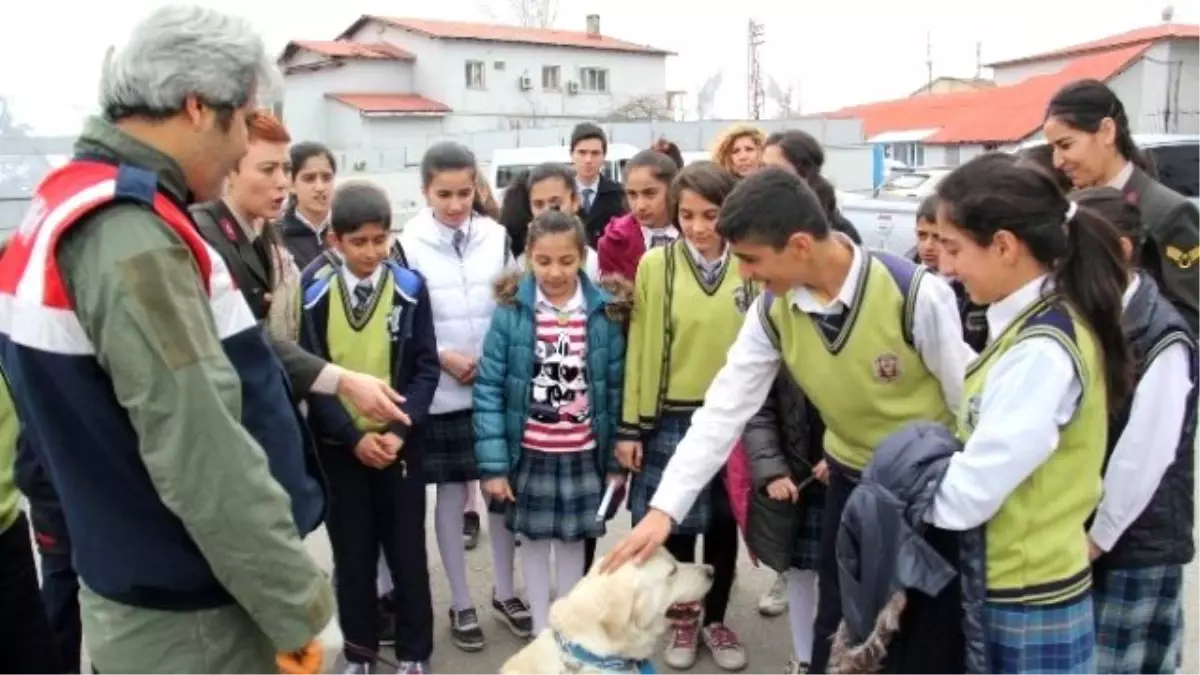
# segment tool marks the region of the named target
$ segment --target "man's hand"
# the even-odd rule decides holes
[[[287,675],[315,675],[321,672],[323,649],[317,640],[313,640],[296,652],[289,652],[277,653],[276,662],[279,673]]]
[[[768,485],[766,490],[769,497],[775,501],[796,503],[799,499],[799,490],[790,477],[781,477],[774,480]]]
[[[673,526],[672,519],[664,512],[652,508],[628,535],[619,542],[617,546],[604,557],[599,570],[604,573],[614,570],[631,560],[639,564],[645,562],[659,550],[670,534]]]
[[[366,466],[377,469],[384,468],[393,462],[396,456],[388,451],[380,434],[372,432],[368,432],[363,435],[354,450],[355,457]]]
[[[406,400],[383,380],[369,375],[350,371],[343,371],[340,376],[337,393],[344,398],[362,415],[381,422],[399,422],[406,425],[411,425],[411,419],[398,406]]]
[[[642,444],[638,441],[626,441],[618,441],[615,451],[618,463],[624,468],[632,472],[639,472],[641,467],[642,459]]]
[[[826,460],[823,459],[813,467],[813,475],[817,480],[826,485],[828,485],[829,475],[828,465]]]
[[[512,491],[509,482],[505,477],[486,479],[483,484],[484,490],[489,497],[493,500],[502,503],[506,503],[515,502],[515,496]]]
[[[440,361],[443,369],[462,384],[469,384],[474,381],[477,365],[477,360],[462,353],[454,350],[445,350],[440,355]]]

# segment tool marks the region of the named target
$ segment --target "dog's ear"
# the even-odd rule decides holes
[[[638,590],[630,577],[626,575],[613,575],[605,594],[601,598],[597,616],[599,625],[608,636],[616,638],[626,633],[633,620],[637,602]]]

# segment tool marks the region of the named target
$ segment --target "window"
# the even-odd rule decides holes
[[[543,66],[542,71],[542,87],[544,90],[557,91],[561,89],[561,71],[559,66]]]
[[[1157,171],[1159,181],[1171,189],[1187,197],[1197,197],[1200,192],[1200,145],[1194,144],[1170,145],[1147,148],[1143,152],[1148,155]]]
[[[952,166],[958,166],[961,162],[960,146],[956,145],[945,146],[945,164]]]
[[[468,89],[485,89],[485,63],[482,61],[467,61],[465,65],[465,84]]]
[[[901,162],[911,167],[922,166],[924,163],[924,149],[922,144],[918,142],[898,142],[891,144],[891,158]]]
[[[503,72],[506,68],[506,62],[502,61],[494,61],[493,66],[494,70]]]
[[[580,71],[580,88],[584,91],[605,93],[609,91],[608,70],[600,68],[582,68]]]

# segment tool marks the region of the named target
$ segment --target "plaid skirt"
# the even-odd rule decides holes
[[[991,672],[1001,674],[1064,674],[1095,673],[1095,627],[1091,593],[1064,604],[1045,606],[985,602],[985,631],[987,635]]]
[[[564,452],[549,453],[523,449],[522,457],[511,479],[511,485],[516,501],[508,505],[505,511],[507,528],[516,534],[532,540],[552,539],[569,542],[601,537],[605,531],[605,522],[595,520],[605,489],[603,481],[597,471],[594,451]]]
[[[422,466],[426,484],[461,483],[477,480],[479,476],[474,453],[474,441],[471,409],[429,416],[425,424],[422,440],[424,455]]]
[[[800,524],[797,529],[792,551],[791,568],[802,570],[818,570],[823,512],[824,507],[823,486],[813,486],[805,489],[801,497],[804,501]]]
[[[656,428],[644,444],[641,471],[632,474],[627,503],[632,515],[632,521],[635,526],[648,512],[650,502],[661,481],[667,465],[690,425],[692,412],[664,413],[659,419]],[[705,486],[686,517],[674,530],[674,534],[701,535],[707,528],[710,517],[710,488]]]
[[[1183,583],[1183,567],[1176,564],[1133,569],[1110,569],[1100,572],[1095,582],[1094,594],[1097,650],[1096,667],[1098,673],[1173,673],[1182,667],[1183,609],[1182,595]]]

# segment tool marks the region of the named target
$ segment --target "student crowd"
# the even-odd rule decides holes
[[[293,140],[252,94],[265,72],[262,40],[241,21],[204,8],[166,7],[150,15],[105,63],[99,118],[88,121],[71,161],[41,182],[29,214],[0,256],[0,543],[6,612],[0,657],[8,671],[75,671],[82,641],[97,672],[314,672],[336,606],[348,672],[375,672],[382,643],[393,646],[398,672],[427,672],[435,641],[425,531],[427,485],[435,486],[434,531],[451,590],[450,641],[465,652],[484,649],[485,633],[469,590],[465,553],[487,517],[493,567],[492,612],[523,638],[547,630],[550,605],[592,568],[597,541],[625,504],[636,527],[601,563],[606,570],[665,548],[678,560],[711,564],[715,583],[703,603],[672,607],[665,663],[687,670],[704,647],[723,670],[745,669],[748,656],[726,618],[740,541],[780,578],[759,609],[788,615],[794,655],[787,672],[1168,673],[1180,667],[1183,566],[1193,558],[1197,274],[1190,253],[1197,248],[1197,207],[1160,184],[1132,141],[1123,105],[1102,82],[1078,81],[1056,93],[1045,114],[1046,149],[1022,155],[989,152],[958,167],[918,211],[912,259],[864,248],[821,173],[824,151],[808,133],[733,126],[715,145],[712,161],[687,165],[665,139],[627,161],[620,185],[602,174],[608,140],[599,125],[580,123],[570,137],[571,166],[540,164],[517,178],[496,204],[469,148],[450,142],[430,146],[419,167],[426,208],[394,232],[391,203],[379,186],[353,179],[334,188],[336,159],[322,144]],[[331,584],[301,541],[324,523],[335,556]],[[12,467],[29,506],[43,573],[41,597]]]

